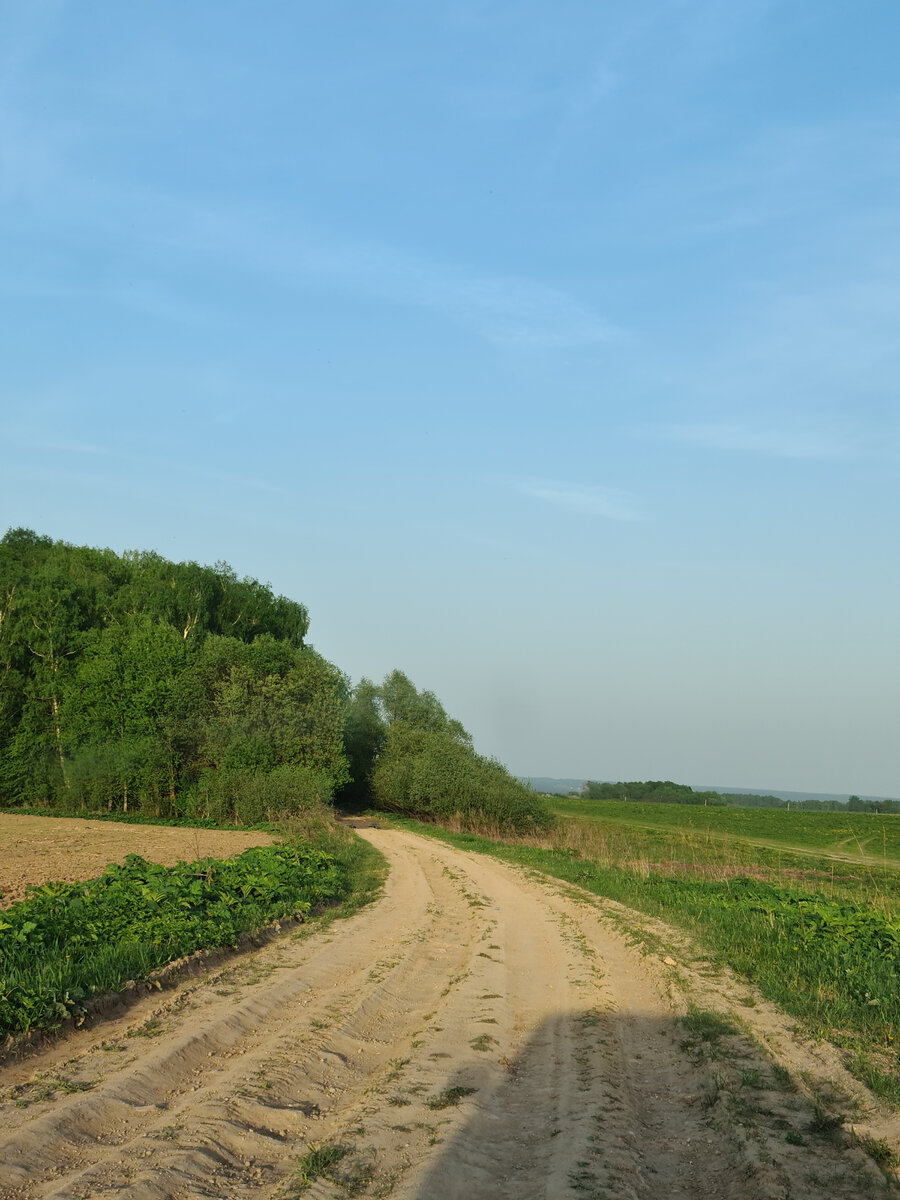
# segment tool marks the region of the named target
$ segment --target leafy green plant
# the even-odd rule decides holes
[[[845,1119],[840,1115],[827,1112],[820,1103],[815,1103],[813,1111],[813,1115],[808,1124],[809,1131],[823,1137],[833,1137],[842,1126]]]
[[[347,888],[334,856],[298,843],[252,848],[229,860],[206,859],[167,868],[130,854],[121,866],[112,865],[95,880],[78,883],[51,883],[32,889],[29,896],[0,915],[0,1034],[51,1027],[75,1012],[93,992],[119,989],[126,982],[196,949],[234,945],[239,935],[278,918],[306,915],[315,904],[340,897]]]

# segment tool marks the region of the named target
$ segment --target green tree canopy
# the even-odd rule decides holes
[[[57,542],[24,529],[9,530],[0,544],[0,797],[7,803],[40,803],[66,807],[141,808],[161,815],[185,808],[202,813],[214,797],[218,816],[235,816],[240,795],[255,794],[254,812],[264,806],[267,786],[282,804],[291,787],[326,800],[348,777],[342,739],[348,685],[340,672],[304,643],[309,621],[306,608],[253,579],[238,577],[227,564],[172,563],[153,552],[115,552]]]

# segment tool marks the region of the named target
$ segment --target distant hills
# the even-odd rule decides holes
[[[825,793],[742,787],[714,786],[693,784],[694,791],[714,791],[724,794],[770,795],[791,803],[809,800],[846,802],[849,794],[841,793]],[[552,794],[567,795],[580,789],[587,780],[577,779],[546,777],[518,777],[537,791]],[[895,798],[859,794],[861,801],[878,803]]]

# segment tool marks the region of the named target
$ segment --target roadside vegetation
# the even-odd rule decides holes
[[[73,546],[22,529],[9,531],[0,544],[0,801],[68,812],[104,810],[255,823],[287,808],[327,801],[348,776],[341,736],[347,684],[341,672],[305,643],[309,623],[306,608],[253,579],[239,577],[225,564],[172,563],[152,552],[125,553]]]
[[[420,691],[398,670],[378,685],[363,679],[354,689],[345,675],[307,644],[308,616],[305,607],[251,578],[240,578],[225,564],[173,563],[152,552],[125,552],[74,546],[17,528],[0,539],[0,807],[6,812],[271,831],[284,836],[284,844],[255,849],[228,861],[204,860],[167,869],[133,855],[92,881],[44,885],[0,915],[0,1034],[47,1028],[78,1012],[89,995],[121,986],[195,949],[232,945],[240,934],[287,915],[303,915],[327,902],[333,914],[359,903],[376,888],[381,858],[371,847],[334,826],[332,804],[351,809],[371,803],[431,820],[450,819],[517,832],[548,828],[554,819],[541,798],[473,748],[471,737],[429,691]]]
[[[900,994],[895,986],[900,962],[900,874],[893,869],[846,865],[810,854],[783,851],[685,828],[683,822],[699,810],[658,806],[674,816],[670,825],[646,829],[616,819],[602,802],[603,816],[562,819],[550,830],[516,838],[485,826],[481,834],[402,820],[403,827],[536,870],[624,904],[689,932],[705,953],[757,986],[764,996],[801,1021],[810,1034],[841,1046],[848,1067],[879,1096],[900,1103],[900,1062],[895,1038],[900,1037]],[[769,811],[759,816],[795,818],[794,843],[802,847],[808,815]],[[569,805],[559,802],[556,811],[567,811]]]
[[[309,623],[307,609],[252,578],[240,578],[225,564],[172,563],[154,552],[115,552],[57,542],[26,529],[14,529],[0,543],[0,804],[70,814],[108,812],[249,826],[337,801],[346,806],[370,801],[434,819],[461,813],[519,830],[547,825],[552,819],[539,797],[510,776],[502,765],[477,754],[465,729],[448,715],[432,692],[418,691],[402,672],[392,672],[379,687],[364,679],[354,689],[345,675],[306,643]]]
[[[80,1012],[93,994],[121,990],[128,981],[144,979],[156,969],[196,950],[236,946],[239,936],[285,918],[307,919],[311,914],[346,915],[373,896],[382,878],[383,859],[369,844],[323,822],[312,828],[307,820],[302,829],[282,828],[283,843],[252,848],[229,860],[204,859],[165,867],[130,854],[122,865],[111,865],[98,878],[78,883],[51,883],[32,889],[28,897],[0,913],[0,1036],[52,1028]]]
[[[547,828],[554,822],[544,799],[511,776],[502,765],[475,752],[471,737],[459,722],[449,717],[433,692],[418,691],[406,676],[395,670],[379,688],[364,680],[354,695],[347,721],[355,735],[352,774],[360,781],[353,794],[356,802],[437,821],[453,820],[476,828],[485,823],[516,832]]]

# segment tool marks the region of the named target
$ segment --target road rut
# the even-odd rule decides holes
[[[535,874],[404,832],[368,829],[364,835],[386,855],[391,868],[383,898],[351,918],[299,936],[289,934],[163,996],[149,997],[115,1020],[78,1032],[36,1057],[0,1070],[0,1197],[4,1200],[69,1200],[115,1196],[124,1200],[177,1200],[287,1197],[394,1196],[401,1200],[568,1200],[738,1200],[814,1200],[826,1191],[847,1200],[884,1194],[885,1178],[848,1137],[814,1133],[810,1097],[795,1088],[748,1032],[686,1027],[682,1019],[692,995],[709,1007],[711,982],[683,958],[678,964],[653,942],[639,946],[621,908]]]

